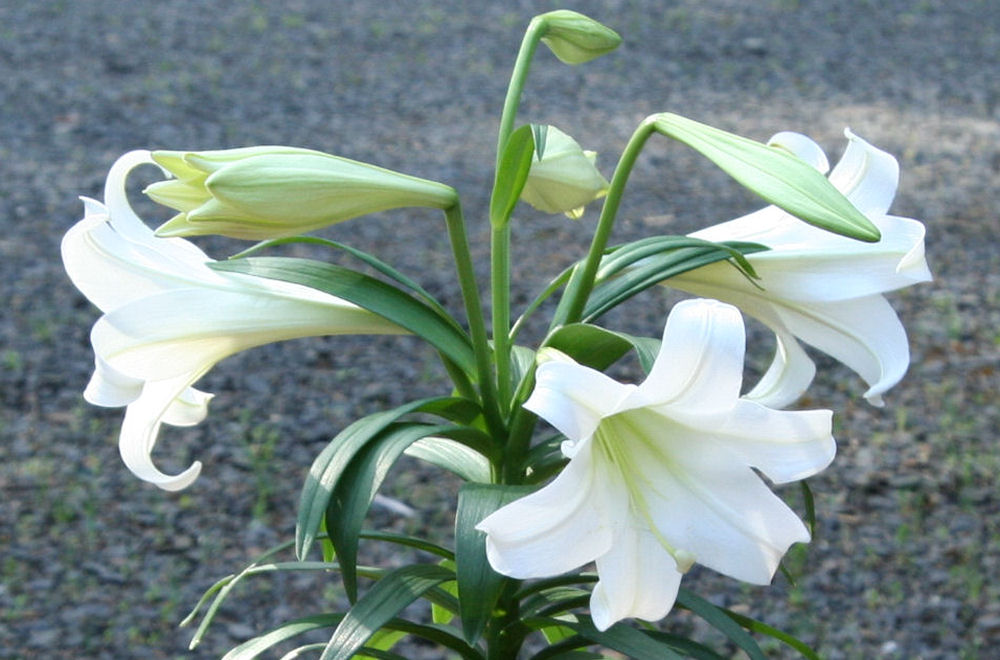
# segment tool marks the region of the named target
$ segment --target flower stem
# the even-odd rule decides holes
[[[588,298],[592,290],[599,265],[610,236],[627,181],[637,158],[647,140],[656,130],[652,117],[642,121],[631,137],[616,166],[588,254],[583,262],[576,268],[552,320],[551,329],[579,321]]]
[[[510,361],[510,234],[509,223],[505,222],[502,226],[491,226],[491,287],[493,346],[496,359],[497,385],[501,415],[506,415],[510,411],[511,384]],[[530,22],[522,40],[508,87],[499,125],[496,161],[496,168],[499,173],[505,148],[513,130],[523,90],[534,54],[540,39],[547,29],[547,24],[543,18],[537,17]]]
[[[503,433],[504,424],[498,405],[497,395],[493,382],[493,375],[490,362],[492,352],[489,345],[478,286],[472,261],[465,228],[465,223],[460,204],[456,203],[453,207],[445,210],[446,223],[468,321],[475,356],[477,373],[485,418],[491,432],[496,437]]]
[[[494,227],[491,231],[491,266],[493,347],[496,358],[497,386],[501,409],[501,414],[506,415],[510,404],[511,390],[510,351],[509,331],[510,325],[510,303],[509,299],[510,281],[510,231],[509,223],[499,228]]]
[[[527,629],[520,621],[519,599],[515,595],[520,585],[520,581],[508,579],[498,601],[497,610],[501,613],[491,618],[486,630],[487,650],[487,660],[516,660],[521,649]]]
[[[537,16],[531,20],[523,38],[510,79],[501,116],[497,145],[496,168],[499,169],[504,149],[513,129],[524,86],[530,67],[531,62],[539,41],[547,29],[547,24],[542,16]]]

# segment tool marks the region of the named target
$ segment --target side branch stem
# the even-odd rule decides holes
[[[499,411],[497,395],[494,384],[490,358],[492,353],[489,344],[478,286],[473,265],[460,204],[456,203],[453,207],[445,210],[446,223],[456,267],[475,355],[477,375],[482,399],[482,404],[487,423],[494,437],[502,437],[505,425]]]
[[[656,130],[652,118],[647,118],[635,130],[621,156],[614,172],[593,239],[585,260],[575,270],[566,291],[554,316],[550,329],[579,321],[588,298],[593,288],[596,275],[601,259],[606,248],[629,176],[638,157],[646,141]]]

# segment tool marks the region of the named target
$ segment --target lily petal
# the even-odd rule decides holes
[[[826,174],[830,168],[829,162],[823,149],[812,139],[800,133],[789,131],[783,131],[772,136],[766,143],[770,146],[779,146],[794,154],[811,165],[821,173]]]
[[[487,556],[494,569],[503,574],[522,579],[555,575],[575,569],[605,554],[616,537],[612,514],[620,497],[615,496],[612,484],[600,478],[588,449],[578,452],[568,466],[547,486],[496,511],[479,523],[475,528],[487,534]]]
[[[895,196],[899,179],[899,164],[892,155],[873,146],[846,128],[844,133],[849,142],[844,154],[829,176],[830,181],[864,214],[877,216],[886,214]]]
[[[600,372],[572,362],[560,362],[554,361],[541,364],[536,373],[536,385],[529,399],[523,404],[525,408],[545,419],[569,439],[563,445],[563,453],[570,457],[575,453],[578,443],[592,435],[602,417],[606,416],[618,407],[620,403],[636,387],[623,385]]]
[[[154,465],[151,454],[159,431],[159,426],[178,397],[202,374],[184,374],[184,376],[162,381],[147,382],[140,397],[130,404],[126,410],[119,438],[119,450],[123,461],[130,471],[141,479],[169,491],[181,490],[191,484],[200,475],[201,463],[197,461],[177,475],[166,475]]]
[[[121,373],[146,380],[161,380],[201,369],[239,351],[277,341],[302,337],[341,334],[378,334],[399,332],[395,327],[354,305],[332,298],[327,305],[251,291],[185,288],[161,292],[129,303],[105,315],[94,326],[91,337],[95,352]]]
[[[663,551],[655,537],[647,530],[634,527],[626,527],[619,532],[611,549],[595,561],[600,578],[594,588],[590,601],[591,615],[596,629],[603,631],[618,621],[632,617],[650,621],[660,620],[671,610],[675,602],[682,577],[673,558]]]
[[[662,446],[657,452],[647,443],[630,443],[633,453],[632,464],[641,469],[643,482],[652,485],[644,492],[650,516],[657,531],[677,549],[691,553],[698,563],[734,578],[755,584],[765,584],[769,582],[783,555],[793,542],[807,542],[810,537],[804,525],[779,497],[774,495],[739,455],[732,452],[730,447],[704,435],[675,427],[669,433],[657,432]],[[662,423],[646,430],[655,434]],[[652,424],[654,416],[643,416],[646,422]]]
[[[775,331],[776,341],[775,355],[769,368],[757,383],[744,397],[773,408],[783,408],[791,404],[805,392],[815,376],[816,368],[812,360],[806,353],[794,336],[783,330],[772,327]]]
[[[669,404],[673,408],[686,410],[690,413],[696,415],[730,407],[739,394],[742,378],[745,343],[745,332],[742,318],[736,308],[720,302],[705,300],[687,300],[675,305],[667,321],[660,350],[648,377],[622,405],[622,409]]]
[[[805,339],[812,345],[843,363],[861,376],[870,386],[864,395],[873,405],[881,405],[881,395],[901,380],[909,365],[910,354],[905,330],[894,310],[884,297],[876,295],[847,301],[797,307],[774,307],[783,328],[790,333]]]

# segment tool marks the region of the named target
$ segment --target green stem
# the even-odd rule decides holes
[[[503,151],[513,129],[524,86],[534,53],[541,38],[547,29],[547,22],[540,16],[536,16],[530,22],[522,41],[508,87],[502,112],[498,136],[496,164],[496,168],[499,169]]]
[[[599,265],[610,236],[627,181],[637,158],[647,140],[655,131],[653,118],[646,118],[637,128],[630,139],[616,166],[588,254],[582,264],[576,268],[565,293],[553,318],[551,328],[579,321],[588,298],[592,290]]]
[[[506,415],[509,409],[511,392],[510,351],[509,331],[510,325],[510,304],[509,300],[510,282],[510,232],[509,223],[499,228],[493,228],[491,232],[491,265],[493,348],[496,358],[497,386],[502,415]]]
[[[519,599],[515,596],[521,581],[507,579],[505,587],[498,601],[497,609],[501,612],[500,616],[494,616],[489,622],[486,630],[487,650],[487,660],[516,660],[518,656],[526,634],[527,629],[520,621]]]
[[[500,413],[506,417],[510,409],[511,384],[510,361],[510,231],[508,222],[504,222],[503,227],[491,226],[491,288],[493,348],[496,361],[497,383]],[[534,54],[541,37],[548,27],[544,19],[536,16],[529,24],[522,41],[508,87],[499,125],[496,161],[496,168],[499,172],[504,151],[514,126],[523,90]]]
[[[456,203],[453,207],[445,210],[446,222],[468,321],[475,356],[477,373],[485,418],[487,423],[495,437],[502,437],[504,425],[498,406],[497,396],[493,383],[493,375],[490,362],[491,354],[479,291],[465,229],[465,224],[460,204]]]

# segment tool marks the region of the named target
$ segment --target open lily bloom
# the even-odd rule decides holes
[[[84,397],[95,405],[127,408],[120,435],[120,451],[125,464],[137,476],[170,491],[184,488],[196,478],[201,468],[197,461],[177,476],[164,474],[152,463],[151,454],[161,423],[182,426],[197,424],[205,417],[210,395],[190,387],[218,361],[241,350],[281,340],[309,336],[341,334],[384,334],[404,332],[399,326],[343,300],[299,285],[212,270],[207,264],[213,260],[185,239],[156,237],[130,207],[125,192],[125,176],[137,165],[153,162],[146,151],[126,153],[112,167],[106,183],[104,203],[84,198],[85,217],[69,230],[62,241],[62,260],[73,283],[104,313],[90,332],[97,365]]]
[[[755,584],[767,584],[790,545],[811,538],[804,524],[762,481],[755,468],[777,484],[805,478],[827,467],[835,452],[830,411],[780,411],[740,398],[745,337],[743,322],[737,308],[717,301],[692,300],[679,303],[668,317],[659,354],[646,380],[640,386],[621,384],[599,372],[571,361],[549,361],[538,367],[536,388],[525,405],[567,436],[561,451],[571,459],[565,469],[547,486],[494,512],[476,527],[487,534],[487,555],[495,571],[520,579],[554,576],[596,560],[599,579],[589,602],[594,623],[601,631],[627,616],[655,620],[665,616],[674,603],[682,574],[695,562],[732,577]]]
[[[901,379],[909,365],[909,348],[904,328],[883,293],[932,279],[924,255],[924,225],[916,220],[886,215],[897,188],[899,169],[895,158],[846,130],[849,143],[845,153],[829,175],[829,180],[881,230],[882,238],[876,243],[860,242],[813,227],[774,206],[695,232],[692,236],[714,241],[736,240],[762,243],[771,249],[747,257],[761,278],[755,286],[728,264],[720,262],[682,274],[664,282],[674,288],[732,303],[776,332],[777,348],[771,367],[747,396],[771,406],[781,407],[794,401],[805,391],[815,375],[815,365],[797,341],[803,341],[832,356],[859,374],[870,385],[864,397],[879,406],[882,394]],[[793,151],[825,174],[830,167],[821,148],[807,137],[793,133],[779,133],[769,141]]]

